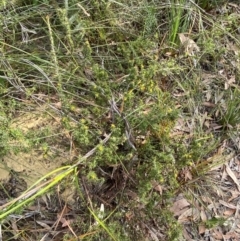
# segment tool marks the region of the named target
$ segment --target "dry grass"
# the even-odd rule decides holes
[[[47,1],[10,2],[0,4],[2,34],[0,38],[1,58],[0,81],[0,140],[2,160],[0,167],[6,177],[1,182],[0,206],[1,234],[5,240],[113,240],[206,240],[207,236],[214,240],[237,240],[240,232],[238,226],[239,168],[239,82],[239,18],[240,7],[234,3],[217,5],[212,2],[173,1],[159,4],[154,1],[68,1],[51,3]]]

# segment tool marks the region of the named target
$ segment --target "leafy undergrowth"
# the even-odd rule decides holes
[[[217,4],[213,1],[168,1],[160,3],[153,1],[96,1],[31,1],[4,2],[0,5],[2,34],[0,38],[1,54],[0,85],[0,119],[1,169],[9,174],[1,183],[0,206],[1,229],[4,240],[186,240],[206,240],[210,235],[213,240],[233,240],[240,235],[237,222],[237,200],[239,196],[238,165],[240,112],[239,91],[239,37],[240,7],[234,3]],[[40,172],[44,165],[51,174]]]

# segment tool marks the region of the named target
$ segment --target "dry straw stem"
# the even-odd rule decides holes
[[[45,19],[44,19],[47,25],[49,32],[49,37],[51,45],[51,52],[52,60],[54,64],[55,70],[55,74],[58,78],[59,80],[59,84],[61,84],[61,77],[59,71],[59,67],[57,55],[55,49],[55,45],[54,41],[53,32],[50,22],[50,17],[48,14]]]

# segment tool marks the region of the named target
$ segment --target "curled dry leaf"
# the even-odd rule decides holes
[[[222,232],[221,232],[216,229],[215,228],[212,234],[213,237],[217,240],[223,240],[223,236]]]
[[[184,48],[185,53],[190,56],[191,56],[195,55],[193,54],[200,51],[200,49],[196,43],[190,38],[185,36],[183,33],[179,33],[179,37],[180,41],[182,44]]]
[[[206,230],[206,229],[205,225],[199,225],[198,228],[198,233],[200,234],[204,234]]]
[[[229,202],[236,198],[240,196],[240,192],[235,189],[236,190],[230,190],[232,197],[228,199],[228,203]]]
[[[223,214],[224,214],[225,217],[231,217],[235,212],[235,210],[233,209],[228,209],[226,210],[225,210]]]
[[[191,233],[191,231],[190,230],[186,230],[184,227],[183,231],[183,235],[186,240],[187,241],[195,241],[190,237],[189,233]]]
[[[225,165],[225,169],[227,173],[231,178],[237,186],[238,190],[239,192],[240,190],[240,186],[238,181],[235,175],[229,167],[227,163]]]
[[[238,234],[235,232],[230,232],[226,233],[224,236],[223,234],[224,240],[239,240],[239,234]]]
[[[207,221],[207,216],[204,210],[201,210],[200,215],[201,219],[203,222]]]
[[[152,183],[152,186],[154,190],[160,193],[160,195],[162,195],[163,189],[163,187],[156,181],[154,180],[150,183]]]
[[[226,78],[226,81],[224,85],[225,85],[225,90],[229,89],[230,86],[234,83],[235,83],[235,76],[231,76],[230,78]]]
[[[219,200],[219,203],[222,204],[222,205],[227,207],[231,209],[235,209],[235,211],[237,207],[236,206],[226,202],[222,200]]]
[[[191,220],[197,221],[197,219],[198,221],[200,217],[200,213],[198,209],[194,208],[190,208],[188,209],[183,213],[179,216],[178,221],[181,223],[185,223]]]
[[[171,212],[173,212],[174,216],[177,216],[181,214],[184,209],[185,208],[189,206],[190,206],[190,204],[186,199],[182,198],[182,199],[176,201],[170,209]]]

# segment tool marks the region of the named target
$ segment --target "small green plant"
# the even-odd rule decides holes
[[[203,9],[207,11],[212,9],[217,6],[221,6],[226,3],[228,2],[225,0],[197,0],[196,3],[197,4]]]
[[[236,89],[232,92],[230,89],[229,97],[225,103],[223,103],[224,107],[221,110],[221,118],[220,123],[226,128],[234,130],[240,123],[240,100],[239,95],[240,97],[240,91],[237,89]]]
[[[190,22],[190,16],[187,15],[191,12],[186,9],[189,8],[189,5],[188,5],[186,0],[171,0],[170,2],[169,21],[170,24],[169,29],[169,40],[172,45],[175,45],[177,42],[177,37],[178,33],[181,33],[186,32],[187,28],[188,29]]]
[[[220,226],[224,225],[224,222],[225,224],[227,220],[225,219],[227,218],[220,217],[216,218],[218,217],[214,217],[208,220],[204,223],[208,229],[209,229]]]

